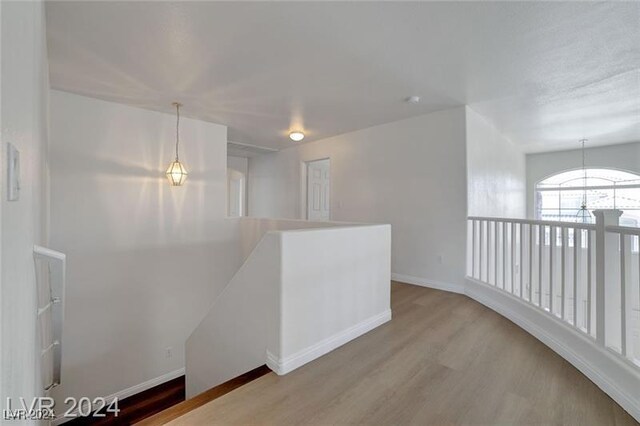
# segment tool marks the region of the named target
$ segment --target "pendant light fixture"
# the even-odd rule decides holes
[[[172,105],[176,107],[176,136],[175,159],[169,166],[166,172],[166,175],[169,181],[172,186],[181,186],[186,180],[188,174],[186,168],[183,163],[179,162],[179,132],[180,110],[181,104],[175,101]]]
[[[585,163],[585,143],[587,139],[580,140],[581,144],[582,164],[583,186],[583,196],[581,206],[576,215],[576,222],[581,223],[592,223],[592,218],[591,214],[587,208],[587,173]]]

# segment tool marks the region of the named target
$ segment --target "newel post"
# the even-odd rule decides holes
[[[605,344],[607,306],[606,293],[606,282],[613,283],[609,276],[614,273],[613,266],[616,262],[619,245],[619,241],[614,234],[606,232],[606,226],[619,226],[619,219],[622,214],[621,210],[613,209],[593,210],[596,220],[596,243],[595,247],[596,253],[595,259],[596,263],[596,278],[595,282],[596,288],[596,342],[603,347]]]

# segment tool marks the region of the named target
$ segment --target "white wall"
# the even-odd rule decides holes
[[[234,170],[238,171],[246,175],[248,172],[248,158],[244,157],[228,156],[227,159],[227,167]]]
[[[239,219],[240,227],[240,241],[243,259],[247,258],[258,243],[265,234],[271,231],[278,231],[295,230],[315,228],[324,228],[340,226],[353,226],[366,225],[362,223],[336,222],[332,221],[313,221],[292,219],[288,220],[264,218],[243,217]]]
[[[279,374],[284,374],[322,355],[390,319],[390,225],[344,226],[334,222],[319,222],[241,218],[243,246],[256,247],[187,341],[187,396],[190,397],[265,363]]]
[[[269,361],[277,363],[269,366],[280,374],[284,374],[308,362],[367,331],[391,319],[390,304],[390,292],[391,231],[389,225],[370,225],[349,227],[330,227],[319,229],[295,230],[281,232],[282,265],[279,304],[279,328],[278,345],[268,347]]]
[[[531,154],[526,155],[527,185],[527,211],[530,218],[535,218],[535,185],[541,180],[553,174],[582,167],[582,158],[580,149],[560,151],[545,153]],[[585,149],[585,162],[587,167],[606,168],[616,168],[640,174],[640,143],[625,144],[605,146]]]
[[[184,187],[171,187],[163,174],[173,157],[175,126],[174,116],[56,91],[51,91],[51,247],[67,254],[67,294],[63,349],[62,386],[57,389],[56,397],[106,396],[184,367],[184,342],[209,308],[213,299],[237,270],[242,260],[236,221],[226,221],[226,127],[189,119],[181,120],[181,155],[190,173]],[[172,347],[172,358],[166,358],[166,350]]]
[[[516,218],[524,218],[526,214],[526,188],[525,156],[520,148],[499,133],[495,127],[482,116],[478,114],[470,108],[466,106],[467,162],[467,173],[468,211],[470,216],[507,217]]]
[[[275,313],[276,299],[278,295],[281,259],[279,239],[276,235],[270,234],[261,239],[249,257],[211,306],[203,320],[195,329],[186,341],[186,397],[191,398],[211,388],[260,366],[266,363],[266,344]]]
[[[33,259],[33,244],[46,244],[47,205],[47,135],[48,73],[45,37],[44,7],[41,2],[0,2],[1,52],[1,104],[0,108],[1,150],[0,172],[1,194],[0,208],[1,212],[0,338],[0,407],[4,408],[8,396],[18,405],[17,397],[23,397],[30,403],[32,397],[41,394],[40,378],[36,377],[35,294],[35,277]],[[21,192],[19,201],[8,202],[6,188],[6,151],[8,142],[14,144],[20,152],[21,164]]]
[[[376,223],[390,223],[392,227],[392,271],[407,281],[410,277],[435,284],[439,283],[461,285],[464,277],[465,263],[466,214],[465,108],[456,108],[353,132],[287,149],[275,153],[249,158],[249,212],[251,216],[290,218],[302,218],[304,214],[304,201],[301,196],[303,186],[301,176],[303,162],[329,157],[331,161],[331,220]]]

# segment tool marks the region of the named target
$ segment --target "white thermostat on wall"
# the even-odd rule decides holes
[[[19,200],[20,186],[20,153],[12,143],[8,143],[7,153],[8,165],[7,165],[8,201],[15,201]]]

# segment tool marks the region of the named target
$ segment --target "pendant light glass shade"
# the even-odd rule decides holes
[[[175,160],[171,163],[167,169],[166,174],[169,181],[172,186],[179,186],[183,185],[186,180],[188,174],[185,165],[179,161],[178,149],[179,147],[179,121],[180,117],[179,110],[181,104],[176,102],[172,104],[176,107],[176,115],[177,119],[176,126],[176,155]]]
[[[166,175],[169,181],[172,186],[181,186],[186,180],[188,174],[186,169],[183,163],[182,163],[177,159],[170,164],[166,172]]]

